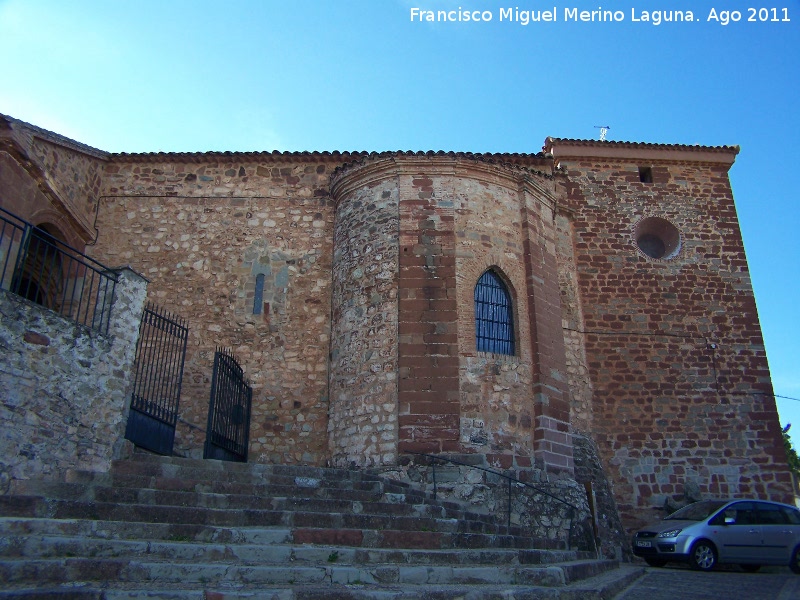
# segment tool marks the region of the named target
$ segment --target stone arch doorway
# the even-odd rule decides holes
[[[17,285],[18,294],[31,301],[51,309],[58,310],[62,301],[65,280],[59,244],[63,244],[64,235],[57,226],[47,223],[41,223],[30,230],[24,261]]]

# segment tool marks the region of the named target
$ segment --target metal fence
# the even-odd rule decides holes
[[[0,207],[0,287],[84,325],[107,334],[117,278],[114,272],[39,228]]]
[[[149,303],[143,312],[135,364],[135,379],[125,437],[137,445],[163,455],[172,455],[188,336],[188,327],[185,321]]]
[[[218,348],[215,355],[213,376],[204,454],[204,458],[243,462],[247,462],[252,390],[245,378],[242,369],[233,355],[229,350]]]

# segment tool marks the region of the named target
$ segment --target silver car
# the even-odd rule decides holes
[[[642,557],[650,566],[663,566],[670,561],[687,561],[695,569],[710,571],[719,563],[737,564],[747,571],[756,571],[763,565],[776,565],[789,566],[793,572],[800,574],[800,511],[793,506],[772,502],[741,499],[743,500],[707,500],[688,505],[657,523],[636,532],[632,544],[633,554]]]

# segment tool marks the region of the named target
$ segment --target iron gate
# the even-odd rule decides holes
[[[188,327],[185,321],[149,303],[144,312],[140,328],[135,365],[135,379],[125,437],[136,445],[163,455],[172,455],[188,335]]]
[[[215,355],[204,455],[204,459],[214,459],[241,462],[247,462],[252,390],[244,376],[244,372],[230,351],[218,348]]]

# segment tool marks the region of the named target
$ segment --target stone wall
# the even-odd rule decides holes
[[[593,428],[592,382],[590,377],[583,331],[583,312],[581,304],[581,292],[578,282],[574,251],[574,234],[571,216],[562,209],[562,213],[557,216],[557,253],[562,303],[562,325],[566,359],[566,376],[570,402],[570,426],[575,431],[591,432]]]
[[[460,448],[459,418],[461,413],[458,344],[459,331],[457,327],[459,308],[457,299],[453,185],[440,172],[441,162],[435,159],[412,159],[398,162],[400,173],[400,274],[399,323],[398,330],[400,379],[398,389],[398,407],[400,418],[400,452],[456,453]],[[452,160],[445,160],[447,170],[452,168]]]
[[[537,538],[536,547],[571,548],[594,551],[598,547],[592,537],[591,517],[586,491],[583,485],[561,473],[555,477],[543,470],[534,468],[494,469],[482,454],[452,454],[448,456],[462,464],[444,463],[438,460],[434,466],[424,457],[404,457],[397,467],[384,467],[378,472],[385,477],[410,483],[414,487],[436,495],[438,501],[457,503],[472,513],[495,516],[500,523],[508,523],[525,535]],[[509,480],[503,475],[516,479],[511,485],[510,518],[509,513]]]
[[[29,153],[43,173],[48,186],[63,206],[64,212],[80,225],[80,229],[93,236],[94,232],[92,224],[102,184],[102,179],[105,162],[102,157],[104,153],[94,152],[87,154],[90,149],[80,146],[75,149],[74,145],[68,146],[34,136]],[[34,220],[42,220],[40,216],[34,214]],[[91,239],[87,237],[84,241]]]
[[[55,477],[68,469],[109,470],[111,460],[121,447],[130,399],[131,371],[146,292],[146,281],[129,270],[120,270],[112,309],[108,335],[98,333],[4,290],[0,290],[0,427],[0,493],[8,492],[12,480]]]
[[[625,525],[632,528],[652,517],[651,509],[681,495],[686,485],[696,483],[705,496],[750,495],[788,500],[788,477],[762,338],[727,172],[736,152],[685,149],[655,153],[613,145],[578,147],[555,143],[554,152],[568,172],[564,187],[573,220],[574,257],[583,321],[582,331],[570,331],[575,380],[593,389],[591,430],[613,484]],[[653,259],[636,244],[645,218],[664,226],[663,237],[679,231],[672,253]],[[590,383],[580,373],[580,355],[584,350]],[[584,414],[585,401],[574,403],[574,414]],[[642,181],[641,167],[652,175],[652,181]],[[607,152],[602,158],[591,158],[591,152]]]
[[[0,205],[25,220],[37,226],[46,224],[56,228],[62,241],[80,250],[94,237],[93,220],[102,185],[103,172],[108,154],[59,135],[11,118],[0,115]]]
[[[494,467],[530,468],[537,459],[543,468],[572,471],[564,344],[558,338],[561,332],[561,309],[556,268],[553,184],[546,176],[519,166],[474,158],[428,154],[369,158],[344,167],[333,176],[332,192],[338,205],[334,244],[334,276],[330,430],[337,464],[343,461],[358,464],[391,464],[397,452],[448,453],[471,452],[483,454]],[[477,280],[490,268],[504,279],[513,301],[516,351],[511,356],[476,351],[474,297]],[[374,362],[376,354],[387,358],[383,363]]]
[[[399,210],[398,187],[394,177],[363,186],[346,178],[337,180],[337,202],[333,265],[332,341],[331,346],[329,431],[332,463],[337,466],[393,464],[397,460],[398,444],[398,244]]]
[[[488,463],[496,468],[530,468],[534,463],[533,439],[534,419],[533,372],[530,327],[523,248],[523,236],[518,171],[508,165],[504,168],[465,164],[456,176],[447,180],[454,193],[455,213],[459,348],[461,377],[461,443],[463,449],[486,455]],[[502,278],[512,298],[515,335],[515,355],[504,355],[476,351],[474,297],[476,284],[483,273],[491,268]]]
[[[215,348],[229,347],[237,357],[253,387],[249,461],[324,465],[329,457],[327,438],[328,386],[333,208],[327,185],[336,163],[320,155],[240,155],[233,160],[223,155],[182,160],[118,156],[106,169],[104,196],[98,214],[99,241],[90,251],[98,261],[129,263],[151,280],[147,299],[188,320],[189,336],[176,441],[176,454],[202,456]]]
[[[594,525],[600,554],[608,558],[621,559],[631,557],[630,539],[621,523],[612,485],[605,470],[596,445],[589,435],[575,432],[574,437],[575,478],[578,483],[583,485],[594,506]]]

